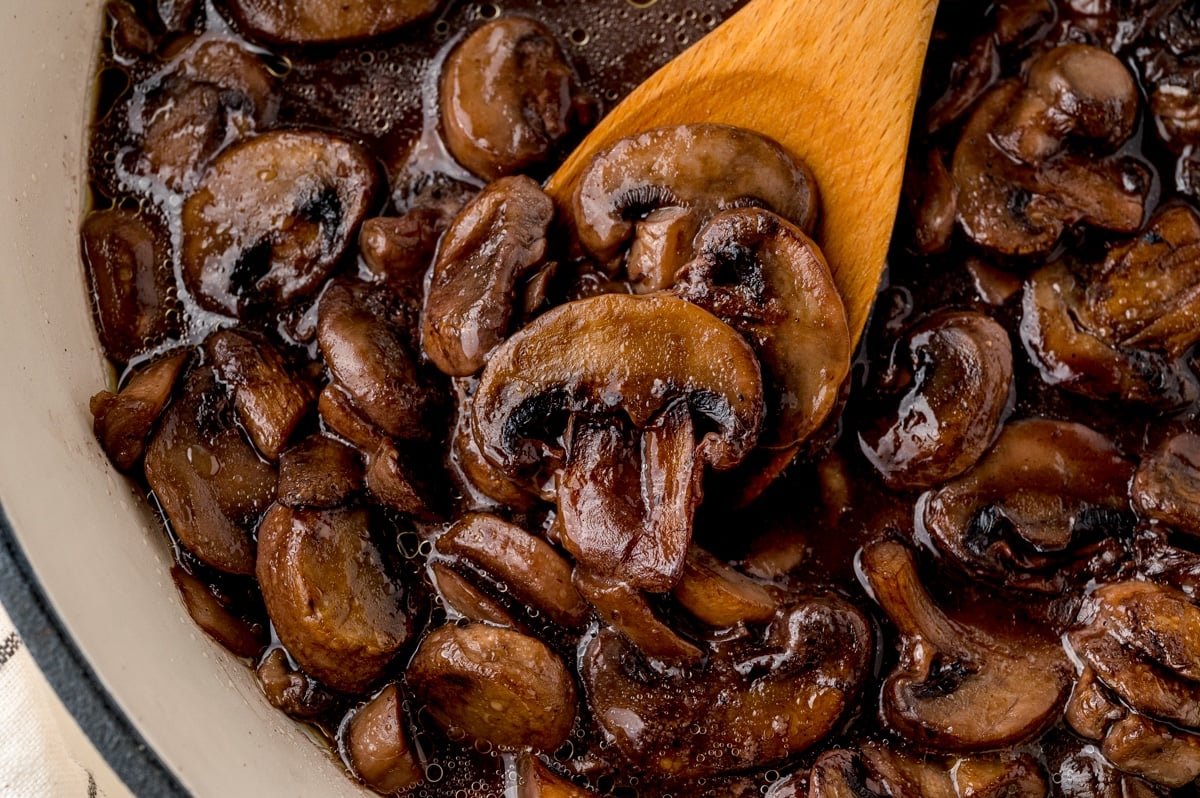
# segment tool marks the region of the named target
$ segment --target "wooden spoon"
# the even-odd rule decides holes
[[[844,301],[854,343],[860,337],[878,290],[897,208],[910,129],[924,59],[938,0],[752,0],[738,13],[646,80],[600,122],[549,181],[548,191],[559,203],[567,203],[583,170],[595,153],[619,139],[664,125],[711,122],[741,126],[769,136],[806,161],[815,172],[822,198],[822,215],[817,236]]]

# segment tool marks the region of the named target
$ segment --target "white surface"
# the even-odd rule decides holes
[[[0,31],[0,248],[0,369],[0,498],[20,542],[58,614],[103,683],[149,743],[196,796],[363,795],[343,774],[341,765],[262,699],[251,673],[197,630],[182,608],[168,575],[169,556],[161,530],[125,481],[110,468],[91,434],[87,400],[105,382],[105,371],[94,336],[77,252],[85,105],[100,21],[100,0],[2,0]]]

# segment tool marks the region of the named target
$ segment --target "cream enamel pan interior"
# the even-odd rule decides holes
[[[93,328],[78,250],[78,225],[83,206],[84,137],[94,59],[101,22],[101,0],[6,0],[0,18],[0,228],[3,262],[0,271],[0,368],[0,499],[20,545],[54,610],[103,685],[140,733],[187,789],[198,796],[357,796],[367,794],[347,779],[339,762],[263,699],[250,671],[200,632],[185,613],[169,577],[170,554],[163,534],[130,485],[111,468],[92,435],[88,398],[105,383],[107,371]]]

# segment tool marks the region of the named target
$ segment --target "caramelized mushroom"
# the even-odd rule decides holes
[[[1200,737],[1148,719],[1134,712],[1113,724],[1105,737],[1101,750],[1107,759],[1122,770],[1145,778],[1157,784],[1173,788],[1184,787],[1200,777]]]
[[[684,638],[663,621],[648,600],[646,594],[624,582],[613,580],[609,575],[595,575],[577,569],[574,575],[574,582],[579,591],[597,611],[602,619],[634,645],[643,656],[665,663],[691,665],[700,661],[704,654],[696,645]]]
[[[570,206],[581,245],[605,266],[619,262],[624,247],[633,239],[624,262],[626,274],[638,290],[650,291],[670,287],[679,268],[692,259],[692,238],[713,215],[724,209],[752,205],[770,209],[811,236],[819,210],[816,183],[808,167],[771,140],[747,130],[721,125],[701,124],[656,129],[621,141],[600,152],[583,173]]]
[[[575,683],[560,659],[539,640],[512,630],[472,623],[439,627],[427,635],[415,653],[406,673],[407,682],[433,719],[452,737],[465,736],[506,749],[523,748],[552,752],[566,739],[574,724],[576,709]]]
[[[417,208],[397,217],[377,217],[364,221],[359,234],[359,248],[364,264],[374,277],[393,285],[420,279],[433,260],[441,236],[451,219],[437,209]]]
[[[1140,402],[1170,408],[1191,402],[1198,394],[1194,376],[1179,360],[1200,337],[1194,318],[1200,310],[1200,214],[1188,206],[1176,204],[1158,211],[1143,235],[1111,250],[1100,264],[1090,267],[1059,260],[1030,276],[1023,300],[1022,339],[1046,382],[1095,398]]]
[[[437,8],[440,0],[357,0],[353,3],[342,0],[229,0],[226,4],[236,23],[253,37],[285,45],[318,45],[364,39],[389,33],[429,15]]]
[[[1140,779],[1120,772],[1109,763],[1093,745],[1081,746],[1075,738],[1064,750],[1052,749],[1053,757],[1049,763],[1052,779],[1065,798],[1159,798],[1165,795],[1165,791],[1152,787]]]
[[[315,397],[312,387],[289,372],[279,352],[267,342],[229,329],[216,332],[207,339],[205,348],[221,380],[231,391],[238,418],[258,450],[268,460],[277,461],[292,433],[311,408]]]
[[[259,550],[256,571],[266,607],[280,640],[304,670],[333,689],[345,692],[360,692],[376,680],[411,635],[413,623],[407,608],[405,587],[390,574],[371,535],[368,511],[356,508],[320,510],[293,509],[277,503],[265,514],[258,531]]]
[[[165,252],[166,248],[151,225],[142,215],[127,210],[113,209],[89,214],[83,221],[81,235],[83,256],[90,276],[99,338],[106,355],[113,360],[123,363],[163,339],[177,334],[179,330],[173,279]]]
[[[508,592],[524,605],[535,607],[556,623],[566,627],[579,627],[587,615],[587,607],[571,582],[571,565],[547,542],[496,516],[482,513],[474,513],[463,517],[438,538],[436,546],[440,553],[468,561],[506,586]]]
[[[433,492],[426,481],[421,479],[412,458],[405,454],[391,441],[385,439],[370,457],[366,475],[366,486],[377,501],[384,506],[426,522],[432,522],[440,519],[440,514],[434,507]]]
[[[452,376],[467,376],[478,371],[493,348],[508,335],[522,304],[540,304],[540,297],[531,302],[518,302],[517,295],[531,285],[544,285],[535,275],[548,269],[546,233],[554,217],[554,204],[534,181],[526,177],[505,177],[491,184],[464,208],[445,233],[428,282],[423,311],[423,346],[428,357],[439,369]]]
[[[580,671],[596,721],[628,761],[642,771],[682,778],[699,777],[780,763],[822,741],[856,699],[871,663],[871,630],[865,617],[845,601],[831,595],[805,599],[781,612],[759,636],[715,643],[703,666],[690,670],[652,668],[612,630],[600,630],[580,656]]]
[[[926,488],[954,477],[973,467],[999,434],[1002,416],[1011,405],[1013,390],[1013,357],[1008,335],[998,323],[977,312],[945,311],[916,324],[896,347],[881,386],[902,393],[894,413],[889,409],[883,417],[860,432],[859,439],[862,450],[888,486],[899,489]]]
[[[565,546],[586,568],[660,593],[678,582],[691,533],[691,511],[699,497],[696,482],[704,463],[723,469],[737,465],[756,440],[762,417],[762,383],[758,364],[751,349],[736,332],[700,308],[671,296],[604,295],[560,306],[543,315],[496,349],[484,370],[472,405],[472,432],[484,456],[504,474],[528,482],[540,465],[551,473],[562,469],[558,490]],[[624,489],[636,473],[646,491],[632,494]],[[642,503],[631,508],[627,502],[640,494]],[[565,453],[556,445],[565,430]],[[703,420],[703,427],[692,420],[693,413]]]
[[[1085,45],[1071,44],[1052,49],[1031,61],[1024,79],[999,82],[980,102],[968,122],[954,155],[952,171],[957,188],[958,220],[968,236],[978,244],[1009,255],[1025,255],[1050,251],[1068,227],[1080,222],[1129,234],[1141,226],[1151,182],[1148,168],[1129,157],[1111,154],[1132,135],[1138,107],[1137,86],[1123,63],[1107,51]]]
[[[390,684],[350,715],[343,728],[341,745],[355,774],[373,789],[382,794],[391,794],[410,788],[424,780],[423,770],[410,743],[399,690],[395,684]]]
[[[236,656],[247,658],[257,657],[267,643],[267,635],[265,625],[257,620],[251,620],[241,616],[235,611],[229,598],[219,594],[201,580],[176,564],[171,569],[171,577],[179,592],[184,606],[192,620],[207,634]]]
[[[1132,527],[1124,495],[1133,469],[1106,437],[1080,424],[1034,419],[1008,423],[990,452],[974,469],[923,496],[917,508],[917,522],[939,549],[976,575],[1016,588],[1056,594],[1075,576],[1064,566],[1085,559],[1091,546],[1105,547],[1113,533]]]
[[[676,600],[689,612],[704,623],[717,628],[725,628],[741,623],[763,623],[770,620],[777,608],[777,601],[764,586],[733,568],[694,544],[689,550],[681,579],[673,591]]]
[[[180,396],[168,407],[147,450],[144,465],[146,478],[179,541],[202,561],[220,570],[237,574],[253,574],[255,557],[250,531],[276,495],[276,470],[260,458],[235,423],[231,401],[210,367],[200,367],[189,375]]]
[[[439,101],[446,144],[452,155],[466,168],[489,180],[539,167],[571,146],[595,119],[595,101],[579,87],[569,63],[550,30],[535,20],[512,17],[486,23],[461,42],[448,56],[441,76]]]
[[[256,667],[256,676],[266,698],[273,706],[291,717],[301,720],[316,720],[325,717],[337,706],[338,700],[328,689],[293,666],[289,661],[287,653],[281,648],[272,648]]]
[[[312,295],[336,267],[379,191],[377,166],[366,151],[353,142],[319,131],[275,130],[241,142],[220,153],[182,207],[181,269],[186,285],[199,304],[207,309],[236,316],[251,305],[286,306]]]
[[[326,289],[319,304],[318,342],[329,370],[363,416],[388,436],[401,439],[425,438],[434,434],[439,394],[420,369],[406,325],[407,316],[389,289],[360,283],[336,282]]]
[[[191,352],[184,349],[157,360],[141,368],[131,376],[118,393],[102,391],[94,395],[90,401],[94,432],[106,454],[119,470],[128,471],[134,468],[141,460],[154,425],[170,398],[178,377]]]
[[[1184,432],[1167,440],[1140,464],[1134,476],[1131,491],[1131,498],[1140,515],[1165,524],[1176,530],[1195,536],[1200,536],[1200,436]]]
[[[806,440],[824,423],[839,400],[841,386],[850,370],[851,346],[845,310],[828,266],[816,245],[803,231],[771,211],[759,209],[735,209],[715,215],[695,238],[695,258],[677,273],[676,294],[712,312],[748,339],[759,355],[769,387],[766,418],[760,446],[789,450]]]
[[[432,579],[440,595],[448,607],[468,620],[517,629],[521,628],[505,607],[484,592],[469,579],[461,575],[442,562],[433,561],[429,566]]]
[[[351,447],[331,437],[318,434],[309,437],[284,452],[279,459],[278,501],[290,507],[330,508],[345,504],[363,488],[363,469],[358,453]]]
[[[318,399],[318,412],[323,423],[329,431],[344,439],[362,452],[374,452],[387,440],[387,436],[369,420],[365,418],[346,389],[335,382],[331,382],[322,389]]]
[[[874,596],[900,633],[900,661],[884,683],[881,702],[883,719],[895,732],[936,750],[960,752],[982,751],[1020,743],[1039,734],[1053,723],[1069,689],[1070,666],[1057,640],[1043,640],[1032,627],[1019,636],[1004,636],[949,618],[937,605],[921,583],[914,554],[907,546],[892,539],[870,544],[863,550],[862,569]]]
[[[1047,798],[1049,785],[1036,761],[1030,755],[1013,752],[972,757],[941,757],[925,755],[919,757],[874,743],[866,743],[858,751],[834,750],[824,753],[814,764],[810,776],[808,798],[930,798]]]

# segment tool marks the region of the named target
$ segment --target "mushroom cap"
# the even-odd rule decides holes
[[[472,429],[484,455],[504,472],[516,476],[542,460],[542,445],[557,439],[565,424],[563,413],[626,414],[638,428],[644,428],[663,407],[681,398],[715,430],[704,433],[698,445],[698,456],[718,469],[736,465],[756,443],[763,417],[763,386],[759,363],[748,343],[731,328],[706,311],[686,301],[667,295],[638,296],[611,294],[571,302],[547,312],[496,349],[483,371],[473,404]]]
[[[239,26],[255,38],[281,44],[324,44],[364,39],[388,33],[430,14],[437,8],[440,0],[356,0],[350,3],[343,0],[228,0],[226,5]]]

